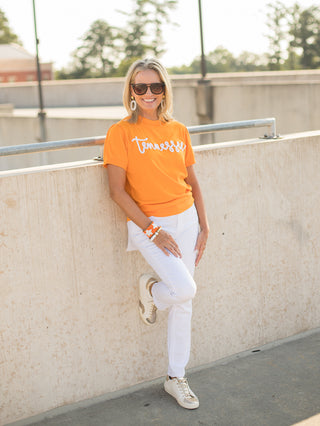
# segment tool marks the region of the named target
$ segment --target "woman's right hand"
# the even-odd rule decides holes
[[[181,258],[182,256],[181,252],[178,245],[171,235],[162,229],[161,229],[158,235],[154,238],[153,242],[168,256],[169,256],[171,252],[174,256]]]

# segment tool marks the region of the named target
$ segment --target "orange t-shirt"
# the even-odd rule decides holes
[[[145,214],[149,216],[158,216],[163,217],[178,214],[192,206],[193,202],[191,187],[184,181],[188,174],[187,167],[195,163],[194,156],[188,131],[185,126],[174,120],[167,122],[149,120],[143,117],[139,117],[138,122],[134,124],[124,119],[109,128],[104,147],[104,166],[111,164],[123,168],[126,172],[126,190]]]

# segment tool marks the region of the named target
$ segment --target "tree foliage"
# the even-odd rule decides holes
[[[213,51],[206,55],[206,61],[207,71],[212,73],[221,72],[255,71],[272,70],[305,69],[320,68],[320,10],[319,6],[313,5],[305,9],[296,2],[290,7],[285,6],[280,0],[278,0],[267,5],[266,22],[268,30],[269,49],[267,53],[258,54],[244,51],[237,58],[224,47],[219,46]],[[200,58],[195,58],[193,62],[188,66],[183,64],[181,67],[171,67],[170,72],[174,74],[191,73],[200,73]]]
[[[103,20],[96,20],[82,38],[82,42],[81,46],[77,48],[73,55],[75,63],[75,69],[77,70],[85,76],[103,77],[113,73],[114,71],[114,63],[117,57],[116,41],[118,37],[118,30],[110,26]]]
[[[177,0],[167,0],[163,1],[155,0],[148,0],[149,6],[151,8],[149,18],[151,29],[153,35],[151,45],[152,51],[156,57],[161,56],[164,52],[164,43],[162,33],[162,28],[163,22],[173,23],[170,18],[169,11],[174,9],[177,4]]]
[[[146,26],[149,20],[147,11],[145,7],[147,3],[143,0],[136,0],[133,13],[125,12],[120,12],[128,18],[126,27],[121,32],[121,37],[124,45],[123,49],[126,59],[131,59],[143,56],[146,52],[150,50],[150,47],[146,38]]]
[[[308,69],[320,67],[320,17],[319,6],[313,5],[304,9],[298,3],[294,3],[291,7],[287,7],[279,1],[276,2],[268,4],[269,13],[267,14],[269,31],[268,37],[270,42],[269,65],[269,69],[297,69],[301,68]]]
[[[289,11],[289,34],[290,38],[289,47],[290,51],[298,55],[300,54],[300,65],[304,68],[310,69],[311,68],[317,68],[320,63],[320,16],[319,7],[313,5],[308,8],[303,10],[296,2],[293,7]]]
[[[149,54],[158,57],[164,52],[164,44],[162,34],[163,23],[170,21],[169,12],[177,5],[177,0],[132,0],[132,12],[120,12],[126,19],[126,23],[123,28],[116,28],[101,20],[95,21],[81,39],[81,44],[73,54],[73,63],[70,71],[63,70],[58,73],[58,78],[75,78],[124,76],[132,62]],[[320,68],[320,8],[315,5],[306,8],[301,6],[297,2],[288,7],[280,0],[268,4],[266,12],[267,37],[269,41],[268,52],[254,53],[246,51],[236,56],[222,46],[217,47],[206,55],[206,65],[208,73],[296,69]],[[172,67],[169,71],[176,74],[199,73],[201,68],[200,57],[196,57],[189,65],[183,65],[179,67]]]
[[[283,57],[284,55],[284,44],[286,32],[286,23],[287,9],[281,1],[277,1],[273,4],[269,3],[268,5],[267,20],[267,26],[269,30],[267,37],[269,40],[269,51],[268,55],[269,59],[269,68],[272,70],[280,70],[284,61]]]
[[[22,44],[18,37],[11,29],[9,25],[8,20],[6,17],[4,12],[0,9],[0,44],[9,44],[11,43]]]
[[[208,73],[236,72],[257,71],[267,70],[267,61],[265,55],[259,56],[261,55],[246,51],[242,52],[238,57],[234,56],[229,50],[222,46],[218,46],[215,50],[206,55],[206,68]],[[199,73],[201,60],[199,56],[189,66],[183,65],[180,67],[173,67],[168,70],[172,74],[188,74],[186,73],[194,74]]]
[[[163,47],[162,26],[164,22],[169,22],[169,11],[175,8],[178,0],[164,0],[160,1],[152,0],[133,0],[133,12],[128,12],[120,11],[127,19],[126,25],[122,28],[111,27],[106,21],[100,19],[94,22],[81,39],[81,44],[72,55],[73,59],[71,70],[62,70],[57,73],[57,78],[80,78],[99,77],[124,76],[131,64],[137,59],[149,55],[159,57],[164,51]]]

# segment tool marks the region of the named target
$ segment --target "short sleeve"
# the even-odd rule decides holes
[[[195,158],[192,146],[191,141],[190,135],[186,127],[185,129],[185,134],[186,148],[185,163],[186,167],[188,167],[194,164],[195,164]]]
[[[127,144],[127,140],[125,132],[123,128],[117,123],[110,127],[107,133],[104,145],[103,160],[103,164],[105,168],[109,164],[115,165],[127,170],[128,158]]]

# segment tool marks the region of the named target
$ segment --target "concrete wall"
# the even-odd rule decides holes
[[[43,82],[43,91],[44,103],[46,107],[59,107],[110,105],[118,105],[122,104],[123,78],[115,78],[111,79],[102,79],[47,81]],[[18,108],[37,108],[39,104],[38,91],[38,86],[37,82],[29,82],[31,83],[0,84],[0,103],[12,103]]]
[[[216,85],[213,89],[214,93],[213,100],[214,122],[218,122],[245,120],[268,117],[275,117],[277,122],[277,129],[280,134],[286,134],[300,131],[316,130],[320,128],[320,104],[318,100],[320,95],[320,81],[299,82],[299,81],[286,83],[281,82],[269,83],[261,83],[261,82],[241,84],[227,84]],[[253,137],[265,134],[266,128],[254,129],[238,130],[215,134],[215,141],[222,141]]]
[[[199,88],[199,75],[172,76],[174,99],[174,116],[188,126],[215,122],[216,123],[270,117],[276,117],[278,133],[283,134],[301,131],[316,130],[320,128],[320,105],[318,101],[320,93],[320,70],[304,71],[242,73],[208,74],[206,89],[203,94]],[[97,79],[66,81],[52,81],[43,83],[44,101],[46,107],[72,107],[121,105],[122,97],[123,77],[112,79]],[[12,104],[20,108],[25,107],[36,108],[38,104],[37,83],[0,85],[0,104]],[[63,120],[56,120],[50,131],[50,140],[54,140],[97,135],[102,125],[102,135],[108,126],[104,126],[101,120],[95,127],[86,120],[81,125],[79,119],[69,118],[69,125]],[[25,128],[23,119],[14,121],[3,116],[0,121],[0,145],[20,144],[27,140],[33,142],[38,136],[35,131],[28,133],[29,125]],[[268,128],[256,128],[245,130],[229,131],[193,137],[193,145],[264,136]],[[2,168],[10,169],[42,164],[30,158],[26,161],[17,159],[2,162]],[[49,164],[58,161],[80,160],[86,158],[87,153],[70,156],[66,150],[66,156],[60,155],[51,160],[51,155],[48,155]],[[33,128],[37,126],[38,121],[34,120]],[[207,109],[208,115],[204,114]]]
[[[101,79],[61,80],[43,82],[43,91],[45,107],[80,106],[117,105],[122,104],[122,96],[123,78],[103,78]],[[206,78],[214,85],[223,83],[242,84],[253,82],[278,82],[283,83],[288,82],[309,82],[320,81],[320,70],[304,70],[302,71],[260,72],[232,73],[208,74]],[[38,98],[38,87],[37,82],[30,82],[28,83],[0,84],[0,103],[13,103],[16,108],[37,108],[39,103]],[[172,75],[171,80],[174,87],[179,87],[196,85],[201,75]]]
[[[223,122],[254,119],[268,117],[276,117],[278,133],[283,134],[301,131],[316,130],[320,128],[320,81],[264,82],[215,83],[208,86],[207,91],[211,93],[212,101],[212,119],[198,115],[199,107],[197,101],[198,87],[195,81],[186,79],[176,83],[174,88],[175,108],[175,117],[189,126],[209,122]],[[48,115],[48,140],[55,140],[79,137],[104,135],[110,125],[118,120],[92,118],[88,119],[78,118],[53,118]],[[39,137],[39,124],[36,118],[0,115],[0,146],[35,142]],[[213,134],[191,137],[194,145],[247,138],[260,137],[268,132],[268,128],[255,128],[221,132]],[[90,158],[96,155],[97,149],[85,150],[81,149],[76,151],[65,151],[58,154],[47,154],[47,163],[74,161]],[[42,159],[35,153],[33,156],[2,158],[0,162],[0,170],[40,165]]]
[[[0,171],[30,167],[46,164],[52,164],[77,161],[91,159],[102,154],[102,146],[79,148],[66,150],[2,157],[0,157]],[[105,135],[109,127],[118,120],[93,118],[58,118],[46,117],[47,139],[49,141],[79,138]],[[0,117],[0,146],[9,146],[34,143],[40,140],[40,134],[39,119],[31,117],[18,117],[5,115]]]
[[[126,253],[126,229],[125,216],[109,198],[107,173],[100,164],[89,162],[71,164],[0,173],[1,199],[0,337],[2,350],[0,354],[0,424],[5,424],[66,404],[100,395],[166,374],[166,313],[161,313],[155,327],[146,327],[138,317],[137,280],[141,273],[151,270],[137,252]],[[252,141],[196,147],[197,172],[205,198],[212,231],[204,257],[196,271],[198,290],[194,303],[193,338],[189,367],[198,366],[320,325],[319,294],[320,260],[320,168],[320,131],[289,136],[277,141]]]

